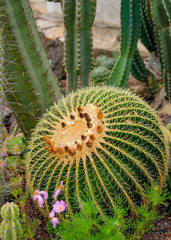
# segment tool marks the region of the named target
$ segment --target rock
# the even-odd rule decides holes
[[[51,66],[53,71],[58,78],[60,80],[65,79],[66,75],[65,73],[63,61],[64,55],[64,47],[62,42],[57,38],[53,40],[48,38],[43,34],[42,35],[42,39],[47,55],[48,59],[50,60]]]
[[[147,100],[151,99],[152,98],[152,94],[148,86],[148,83],[146,82],[142,82],[136,79],[131,75],[130,74],[128,81],[128,83],[127,88],[130,89],[138,95]]]

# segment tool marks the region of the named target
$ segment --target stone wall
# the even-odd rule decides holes
[[[122,0],[97,0],[97,12],[95,22],[95,24],[108,26],[115,27],[120,27],[120,1]],[[48,2],[47,5],[47,12],[56,15],[54,14],[60,15],[62,14],[61,9],[60,3],[56,3]]]

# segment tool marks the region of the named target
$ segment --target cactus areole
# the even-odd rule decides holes
[[[125,198],[133,213],[136,213],[136,205],[140,199],[143,201],[147,201],[144,184],[154,186],[157,180],[159,182],[161,189],[165,181],[167,172],[168,153],[163,132],[159,120],[151,108],[142,100],[130,92],[121,90],[111,87],[95,87],[81,90],[70,94],[52,106],[42,118],[38,124],[32,136],[29,147],[31,150],[27,156],[28,161],[27,168],[27,179],[28,185],[32,193],[37,189],[47,191],[49,196],[45,203],[47,212],[51,210],[52,203],[54,202],[53,195],[58,188],[62,180],[64,183],[64,191],[57,197],[65,200],[67,203],[67,208],[70,214],[80,206],[81,199],[87,197],[92,199],[99,212],[104,215],[112,208],[116,208],[116,199],[120,194]]]

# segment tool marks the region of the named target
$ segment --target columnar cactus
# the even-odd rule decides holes
[[[171,2],[168,0],[132,0],[124,1],[126,0],[121,0],[121,42],[120,55],[115,65],[114,66],[109,78],[109,84],[117,86],[125,87],[127,83],[128,77],[132,66],[132,74],[138,79],[142,81],[146,81],[147,79],[146,72],[142,61],[136,52],[137,48],[138,37],[144,45],[149,51],[154,53],[160,58],[162,78],[165,86],[165,90],[166,94],[171,102],[171,63],[170,56],[171,34],[171,26],[170,28],[171,20]]]
[[[0,238],[3,240],[18,240],[22,239],[22,229],[21,224],[20,224],[18,219],[19,215],[19,208],[12,202],[10,203],[6,203],[1,209],[1,213],[3,220],[1,223],[0,228]]]
[[[77,90],[78,79],[80,78],[80,82],[82,87],[88,86],[90,72],[93,60],[92,47],[93,46],[92,41],[92,26],[94,21],[96,10],[96,0],[67,0],[63,1],[64,23],[65,28],[66,32],[65,39],[65,63],[68,77],[67,80],[68,90]]]
[[[154,186],[157,180],[162,188],[166,178],[167,172],[168,152],[166,147],[165,138],[159,120],[151,108],[143,101],[132,93],[110,87],[88,88],[71,94],[61,100],[56,104],[45,114],[38,124],[32,136],[29,146],[31,150],[27,156],[27,182],[32,194],[36,189],[48,191],[49,198],[46,202],[46,209],[50,212],[53,201],[53,195],[63,180],[65,187],[65,191],[59,196],[67,202],[67,209],[71,215],[74,209],[78,208],[83,196],[87,196],[93,199],[95,205],[99,212],[104,215],[109,210],[116,207],[115,197],[119,195],[124,196],[133,213],[136,213],[136,204],[139,197],[144,201],[147,201],[144,184]]]
[[[3,65],[4,71],[3,75],[7,82],[6,86],[9,91],[5,93],[9,104],[13,110],[18,123],[25,136],[29,135],[31,130],[35,125],[40,115],[44,113],[48,107],[50,107],[53,102],[58,100],[62,95],[61,90],[59,86],[58,81],[54,75],[51,68],[37,30],[28,0],[2,0],[0,3],[0,28],[2,28],[3,39],[2,43],[4,52],[4,57]]]
[[[114,66],[112,71],[109,77],[109,84],[116,86],[119,86],[126,87],[129,74],[131,69],[132,63],[132,59],[135,52],[138,40],[139,35],[140,19],[140,0],[135,1],[133,0],[128,0],[126,1],[122,0],[121,3],[121,40],[120,55]]]

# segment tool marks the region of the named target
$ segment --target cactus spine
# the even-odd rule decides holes
[[[10,203],[6,203],[1,209],[1,213],[3,220],[1,223],[0,228],[0,236],[2,240],[21,240],[22,238],[22,229],[21,224],[20,224],[18,219],[19,215],[19,208],[12,202]]]
[[[64,181],[65,191],[58,197],[66,200],[69,212],[72,214],[73,209],[78,208],[82,197],[86,195],[92,198],[96,207],[101,214],[105,215],[111,207],[115,208],[115,196],[119,194],[124,196],[133,213],[136,213],[136,204],[139,197],[138,192],[140,193],[142,201],[147,201],[144,189],[144,183],[148,184],[152,186],[159,180],[161,189],[166,179],[167,171],[168,155],[165,140],[158,118],[148,105],[132,93],[110,87],[98,87],[85,89],[69,95],[61,100],[50,109],[43,117],[40,121],[33,134],[29,145],[30,151],[27,156],[27,182],[32,194],[34,190],[38,189],[47,191],[49,195],[46,205],[47,211],[50,211],[53,200],[53,194],[57,189],[61,181]]]
[[[128,78],[131,68],[131,62],[132,64],[132,74],[138,79],[142,81],[147,81],[145,70],[141,60],[139,61],[135,61],[135,58],[137,58],[136,49],[137,42],[139,37],[146,48],[151,52],[153,52],[160,57],[162,77],[165,86],[165,90],[166,94],[171,102],[171,62],[170,58],[171,50],[170,45],[171,47],[171,2],[168,0],[136,0],[138,1],[128,0],[130,1],[121,0],[121,45],[120,49],[121,53],[118,60],[114,66],[108,81],[110,85],[121,86],[125,87],[127,83]]]
[[[132,63],[132,58],[136,49],[136,47],[139,35],[140,17],[140,0],[135,1],[131,0],[126,1],[122,0],[121,3],[121,27],[122,25],[121,32],[121,40],[120,55],[116,63],[113,68],[108,80],[110,85],[126,87],[127,82]]]
[[[75,0],[73,1],[67,0],[63,2],[64,20],[64,24],[66,29],[65,48],[65,62],[68,75],[68,84],[69,90],[76,90],[77,88],[78,81],[80,81],[82,87],[88,86],[89,78],[92,62],[92,26],[94,21],[96,9],[96,0],[90,0],[86,1],[82,0]]]
[[[171,12],[170,14],[171,6],[171,2],[170,2],[166,0],[160,0],[156,1],[152,0],[150,2],[151,13],[152,17],[155,27],[156,35],[158,43],[158,47],[160,51],[160,58],[162,66],[163,74],[163,78],[165,85],[165,90],[168,97],[171,102],[171,62],[170,58],[171,52]]]
[[[138,50],[137,48],[136,50],[133,57],[132,64],[131,72],[133,76],[137,79],[141,81],[147,81],[147,72],[145,66]]]
[[[5,76],[8,80],[7,86],[9,90],[7,94],[6,94],[8,101],[12,108],[20,126],[27,137],[30,133],[30,129],[34,127],[40,115],[45,112],[45,109],[49,107],[55,99],[57,101],[61,96],[60,89],[58,85],[57,80],[54,76],[51,69],[41,42],[39,38],[30,7],[29,6],[28,1],[24,0],[20,1],[16,0],[13,1],[9,0],[3,0],[0,4],[0,19],[1,23],[4,27],[3,36],[4,34],[4,40],[3,44],[5,61],[4,65],[5,71]]]

